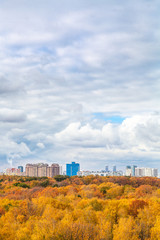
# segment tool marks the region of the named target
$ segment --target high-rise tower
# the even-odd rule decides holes
[[[77,175],[77,173],[80,169],[80,164],[78,163],[73,162],[70,164],[66,164],[66,175],[69,176],[73,176]]]

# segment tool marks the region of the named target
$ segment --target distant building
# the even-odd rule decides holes
[[[63,170],[61,165],[60,168],[59,174],[62,175],[63,175]]]
[[[20,169],[14,168],[7,168],[5,173],[7,174],[5,175],[21,175]]]
[[[126,174],[124,175],[129,176],[133,175],[132,174],[132,171],[131,166],[126,166]]]
[[[139,167],[138,167],[136,168],[135,169],[135,176],[138,177],[143,177],[147,176],[152,177],[158,177],[158,169],[154,168]]]
[[[76,175],[81,176],[87,176],[91,175],[98,176],[123,176],[123,172],[120,170],[116,170],[116,166],[113,166],[113,171],[109,171],[109,170],[108,166],[105,166],[105,170],[93,171],[78,171],[78,174]]]
[[[138,167],[134,165],[131,167],[132,171],[132,176],[135,176],[135,169]]]
[[[115,170],[117,171],[112,172],[114,173],[110,172],[110,176],[123,176],[123,171],[119,170]]]
[[[108,172],[109,170],[108,166],[105,166],[105,171]]]
[[[18,169],[20,169],[20,172],[23,172],[23,166],[18,166]]]
[[[116,166],[113,166],[113,172],[116,172]]]
[[[26,176],[35,177],[53,177],[60,174],[60,168],[59,164],[53,164],[50,166],[47,164],[41,163],[37,163],[39,164],[26,164]]]
[[[87,176],[91,175],[98,176],[123,176],[123,172],[121,170],[119,171],[114,172],[112,171],[80,171],[76,174],[79,176]]]
[[[154,177],[158,177],[158,169],[157,168],[153,168],[152,171],[152,173]]]
[[[59,164],[55,164],[55,163],[51,165],[48,169],[49,172],[47,173],[47,177],[54,177],[52,176],[60,175],[60,168]]]
[[[126,166],[126,174],[124,175],[129,176],[135,176],[135,169],[138,167],[134,165],[132,166]]]
[[[70,164],[66,164],[66,175],[69,176],[73,176],[77,175],[78,171],[80,171],[80,164],[78,163],[73,162]]]

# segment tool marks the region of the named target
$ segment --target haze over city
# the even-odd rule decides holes
[[[0,170],[8,167],[43,162],[50,164],[57,163],[63,165],[72,161],[79,162],[82,169],[103,169],[107,165],[111,167],[115,165],[122,170],[127,165],[133,165],[160,168],[160,50],[160,17],[159,12],[160,4],[158,0],[123,1],[113,0],[104,1],[86,0],[71,0],[65,1],[43,0],[0,0],[0,130],[1,134],[0,143]]]

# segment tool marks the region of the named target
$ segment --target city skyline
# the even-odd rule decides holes
[[[52,163],[50,167],[48,163],[44,163],[40,162],[42,163],[34,163],[36,164],[27,163],[25,167],[25,171],[23,171],[23,166],[19,166],[16,168],[14,167],[5,169],[0,173],[2,174],[11,175],[32,176],[36,177],[34,176],[40,177],[44,176],[52,177],[56,175],[66,175],[71,177],[76,175],[81,176],[93,175],[108,176],[134,176],[138,177],[147,176],[152,176],[159,177],[158,172],[158,168],[137,166],[133,165],[127,165],[124,170],[120,169],[119,168],[118,170],[116,165],[110,166],[104,166],[104,168],[94,170],[92,169],[83,169],[80,167],[80,163],[76,162],[66,163],[65,167],[56,163]]]
[[[156,0],[150,1],[146,0],[126,1],[111,0],[107,1],[83,0],[62,0],[58,2],[54,0],[22,0],[0,0],[0,130],[1,134],[0,143],[0,165],[2,169],[12,166],[24,165],[28,162],[37,163],[37,161],[50,163],[56,162],[63,166],[68,162],[79,162],[83,169],[94,169],[107,165],[115,165],[121,170],[127,165],[146,166],[160,169],[160,75],[159,66],[160,58],[159,39],[160,19],[159,12],[160,2]]]
[[[23,166],[18,166],[18,168],[8,168],[1,173],[0,174],[1,175],[9,175],[13,176],[15,175],[19,176],[34,177],[47,177],[52,178],[59,175],[64,175],[69,177],[76,176],[80,177],[93,175],[94,176],[116,176],[137,177],[159,177],[157,168],[139,167],[134,165],[132,166],[126,166],[125,172],[116,168],[118,166],[113,166],[112,170],[107,167],[109,166],[107,166],[102,170],[95,170],[97,171],[89,170],[83,170],[80,168],[80,164],[75,162],[71,162],[66,164],[66,168],[64,172],[64,168],[62,171],[62,166],[56,163],[52,163],[50,167],[47,163],[41,163],[33,164],[27,163],[25,167],[25,171],[23,171]]]

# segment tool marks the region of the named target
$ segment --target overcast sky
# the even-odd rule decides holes
[[[160,16],[159,12],[160,6],[159,0],[59,0],[0,0],[0,131],[1,135],[0,142],[0,171],[7,167],[22,165],[29,163],[46,162],[50,164],[54,162],[64,165],[72,161],[80,162],[82,169],[89,170],[104,169],[107,164],[110,168],[116,164],[118,169],[123,169],[127,165],[147,166],[160,168]]]

